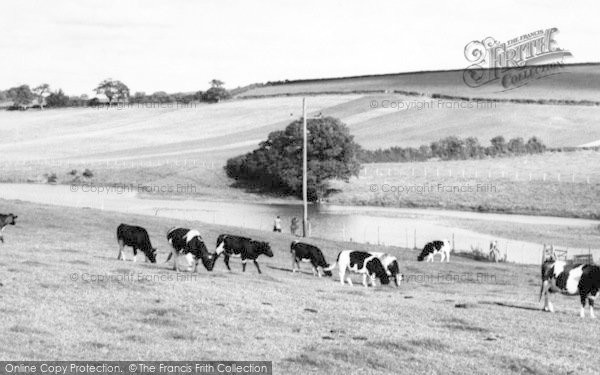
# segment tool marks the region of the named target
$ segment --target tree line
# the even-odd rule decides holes
[[[10,88],[6,90],[0,90],[0,102],[12,102],[12,106],[8,107],[9,110],[22,110],[30,108],[37,108],[41,109],[48,108],[95,106],[106,105],[110,106],[115,103],[134,103],[138,104],[159,103],[179,103],[188,104],[192,102],[216,103],[231,98],[231,94],[224,86],[224,82],[217,79],[209,81],[210,86],[209,90],[190,93],[179,93],[169,94],[163,91],[156,92],[148,95],[144,92],[136,92],[131,96],[129,86],[118,80],[109,79],[102,80],[94,90],[97,95],[102,95],[107,98],[104,100],[97,97],[91,98],[84,94],[79,96],[67,96],[62,89],[52,91],[49,84],[44,83],[33,88],[26,84]]]
[[[385,162],[406,162],[425,161],[430,159],[451,160],[481,159],[488,157],[497,157],[528,154],[537,154],[545,151],[546,147],[540,139],[534,136],[529,139],[525,142],[523,138],[519,137],[513,138],[507,142],[503,136],[497,136],[491,139],[489,145],[485,146],[480,144],[479,140],[474,137],[461,138],[454,136],[450,136],[418,147],[402,147],[396,146],[385,149],[369,150],[359,148],[357,156],[359,161],[366,163]]]

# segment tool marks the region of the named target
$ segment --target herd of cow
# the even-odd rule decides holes
[[[229,263],[230,257],[240,257],[242,262],[242,269],[245,273],[246,261],[252,260],[259,274],[261,270],[257,259],[261,254],[272,258],[274,254],[268,242],[257,241],[250,238],[229,234],[222,234],[218,236],[215,252],[209,252],[199,232],[188,228],[173,227],[167,232],[166,237],[172,248],[166,262],[173,260],[173,270],[181,271],[180,266],[183,262],[196,272],[200,261],[208,271],[212,271],[218,258],[222,255],[227,269],[231,270]],[[311,262],[314,276],[332,276],[332,270],[338,265],[341,284],[347,282],[352,285],[351,277],[346,278],[346,272],[350,271],[363,275],[363,286],[374,285],[377,278],[383,286],[389,284],[392,280],[397,287],[402,279],[397,258],[387,253],[350,250],[341,251],[333,265],[327,262],[321,250],[313,245],[293,240],[290,247],[293,273],[300,269],[300,262]],[[147,261],[156,263],[156,250],[152,245],[147,230],[143,227],[124,224],[120,224],[117,229],[117,238],[119,246],[119,252],[117,258],[125,260],[124,246],[129,246],[133,248],[133,259],[135,262],[139,250],[144,254]],[[435,254],[441,254],[441,260],[449,261],[450,245],[449,240],[429,242],[424,248],[417,260],[433,261]]]
[[[229,262],[231,256],[241,258],[243,271],[245,271],[247,260],[252,260],[259,274],[261,270],[257,260],[260,255],[274,256],[269,243],[231,234],[221,234],[217,239],[215,252],[209,252],[199,232],[186,228],[172,228],[167,233],[166,238],[173,248],[166,261],[173,259],[173,269],[179,271],[182,262],[192,267],[196,273],[200,260],[207,271],[212,271],[218,258],[222,255],[227,269],[231,270]],[[387,253],[350,250],[344,250],[339,253],[335,262],[328,264],[321,250],[317,247],[303,242],[293,241],[290,247],[293,273],[299,270],[299,262],[311,262],[314,276],[332,276],[331,272],[337,265],[341,284],[347,282],[352,285],[350,277],[346,278],[346,271],[362,274],[364,286],[375,286],[376,278],[384,285],[389,284],[392,279],[397,287],[402,279],[397,258]],[[549,293],[562,293],[568,295],[579,295],[581,303],[580,317],[584,317],[584,311],[587,301],[590,311],[590,316],[594,318],[594,299],[600,295],[600,266],[593,264],[572,264],[552,258],[543,261],[541,273],[542,283],[540,294],[540,300],[545,297],[544,310],[554,312],[553,306],[549,299]],[[120,224],[117,229],[117,238],[119,246],[118,259],[125,259],[124,246],[133,247],[133,260],[135,261],[139,249],[148,261],[156,264],[156,249],[152,246],[147,230],[139,226]],[[416,260],[423,261],[432,261],[435,255],[440,254],[440,261],[449,260],[451,246],[448,240],[428,242]],[[3,232],[8,225],[15,225],[18,216],[11,214],[0,214],[0,241],[4,243]]]

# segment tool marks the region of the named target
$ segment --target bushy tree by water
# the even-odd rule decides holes
[[[302,197],[302,148],[303,144],[302,129],[302,120],[297,120],[288,125],[285,130],[270,133],[267,140],[261,143],[259,148],[247,154],[233,158],[228,160],[225,168],[228,176],[244,183],[249,183],[265,192],[277,192]],[[307,120],[307,149],[308,171],[307,175],[308,197],[310,201],[315,201],[327,194],[328,188],[327,182],[332,179],[347,181],[354,175],[358,175],[360,165],[357,159],[357,151],[359,147],[355,142],[346,125],[338,119],[330,117]]]

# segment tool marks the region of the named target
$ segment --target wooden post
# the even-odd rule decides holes
[[[456,251],[455,250],[455,236],[453,232],[452,237],[452,252]]]
[[[307,130],[306,107],[306,98],[303,98],[303,147],[303,176],[302,180],[303,198],[303,237],[307,237],[307,222],[308,218],[307,211]]]
[[[416,229],[414,229],[414,245],[413,249],[417,249],[416,242]]]

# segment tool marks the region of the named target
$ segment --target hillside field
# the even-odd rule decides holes
[[[242,97],[252,97],[272,95],[286,95],[376,91],[380,92],[397,90],[420,93],[427,95],[440,94],[455,96],[492,98],[501,99],[545,99],[598,100],[597,93],[600,89],[600,64],[574,64],[565,66],[542,73],[533,75],[534,79],[520,81],[527,84],[516,88],[512,86],[504,87],[499,80],[493,81],[478,87],[471,87],[465,83],[463,70],[413,72],[390,74],[293,81],[280,84],[254,88],[241,94]],[[503,77],[505,72],[500,71],[498,77]],[[485,74],[491,74],[488,70]]]
[[[0,360],[47,360],[67,357],[73,360],[125,360],[190,359],[269,360],[274,362],[274,373],[298,374],[397,373],[432,374],[494,373],[535,374],[558,373],[596,374],[600,361],[594,354],[598,343],[595,335],[580,333],[597,331],[598,320],[578,318],[579,298],[555,296],[556,314],[543,313],[537,300],[540,284],[538,267],[484,263],[454,256],[451,263],[417,263],[415,251],[317,240],[310,241],[322,248],[328,261],[346,247],[386,251],[398,256],[406,280],[398,289],[388,286],[371,287],[340,285],[335,270],[333,278],[314,278],[305,263],[301,273],[292,274],[289,253],[290,236],[143,216],[130,216],[110,212],[65,208],[1,200],[0,211],[19,214],[18,224],[5,230],[5,243],[0,245]],[[198,228],[211,249],[219,233],[240,233],[271,242],[274,258],[258,258],[264,273],[259,276],[251,263],[243,274],[238,260],[232,260],[233,271],[228,273],[220,259],[212,273],[201,268],[199,274],[177,273],[164,263],[169,250],[164,234],[172,224]],[[121,221],[147,227],[154,245],[159,248],[158,264],[117,261],[116,227]],[[548,351],[548,339],[561,350]]]
[[[43,163],[54,162],[117,163],[128,165],[144,162],[187,161],[222,164],[229,158],[252,150],[273,131],[280,130],[301,116],[302,98],[298,96],[226,101],[218,104],[195,104],[190,107],[153,108],[141,107],[102,109],[82,108],[18,111],[0,111],[0,151],[3,156],[3,163],[34,161]],[[477,137],[482,144],[488,144],[492,137],[502,134],[505,138],[522,137],[526,140],[535,135],[550,147],[578,146],[600,141],[600,106],[584,106],[495,103],[478,107],[469,102],[445,101],[389,94],[371,95],[313,95],[308,100],[309,115],[335,116],[348,125],[357,142],[366,149],[374,149],[395,146],[419,146],[448,136]]]

